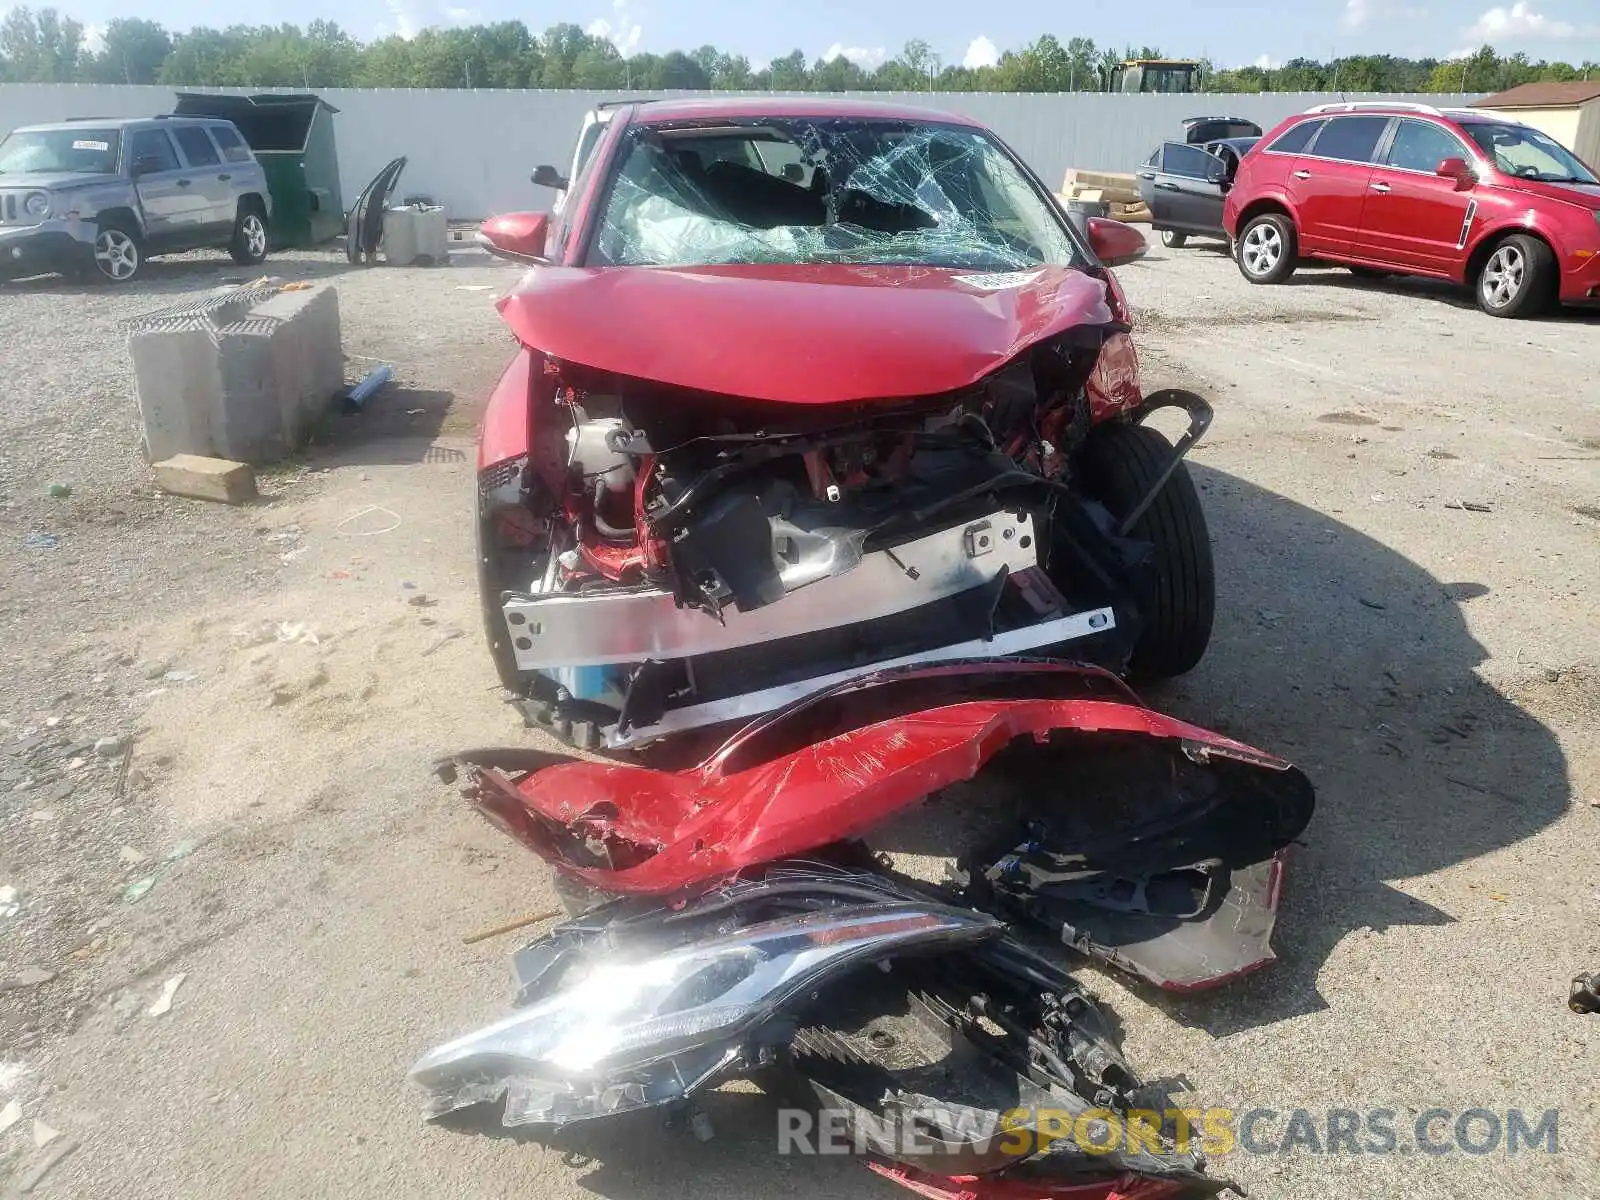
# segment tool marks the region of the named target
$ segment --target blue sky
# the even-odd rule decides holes
[[[196,24],[226,24],[230,18],[298,22],[332,14],[346,30],[363,39],[394,33],[410,36],[423,27],[520,18],[536,31],[559,21],[575,22],[611,38],[624,53],[690,48],[708,42],[748,56],[758,64],[799,47],[811,58],[842,53],[869,67],[916,36],[927,40],[946,62],[978,65],[1047,31],[1059,37],[1087,36],[1102,44],[1152,44],[1175,56],[1208,56],[1219,65],[1276,64],[1290,58],[1385,52],[1414,56],[1450,56],[1488,41],[1503,53],[1522,49],[1535,59],[1600,60],[1600,4],[1593,0],[1253,0],[1148,0],[1137,6],[1078,11],[1046,0],[1018,0],[993,7],[962,0],[742,0],[546,0],[534,5],[504,0],[348,0],[332,12],[318,0],[279,0],[253,16],[198,0],[55,0],[58,7],[92,26],[117,15],[142,15],[180,30]]]

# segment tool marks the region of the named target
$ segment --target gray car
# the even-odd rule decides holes
[[[237,263],[254,266],[267,258],[271,207],[264,171],[232,122],[210,118],[159,117],[131,119],[89,119],[15,129],[0,144],[0,279],[59,272],[71,277],[123,283],[138,277],[150,255],[214,247],[227,249]]]

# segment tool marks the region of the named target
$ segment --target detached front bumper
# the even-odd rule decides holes
[[[1253,748],[1148,709],[1111,674],[1087,666],[1014,660],[920,666],[841,683],[748,725],[697,765],[667,771],[640,763],[580,761],[532,750],[466,752],[453,761],[467,772],[466,798],[492,823],[580,883],[613,895],[662,896],[703,887],[753,866],[849,841],[939,789],[973,778],[1004,751],[1030,784],[1036,799],[992,840],[950,849],[965,863],[968,899],[979,906],[1042,924],[1076,950],[1175,991],[1213,987],[1273,961],[1271,942],[1283,868],[1278,854],[1303,831],[1315,804],[1310,782],[1291,765]]]
[[[48,222],[42,225],[19,228],[0,228],[0,278],[18,278],[85,267],[93,264],[93,234],[91,230],[88,240],[80,239],[75,229],[68,229],[63,222]]]

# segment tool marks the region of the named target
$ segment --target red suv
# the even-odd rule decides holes
[[[1476,110],[1389,103],[1326,104],[1289,118],[1264,137],[1242,160],[1222,217],[1242,274],[1253,283],[1281,283],[1303,258],[1342,263],[1363,275],[1407,274],[1446,278],[1473,287],[1482,310],[1497,317],[1533,315],[1555,301],[1570,303],[1600,300],[1600,182],[1589,168],[1551,137],[1533,128]]]

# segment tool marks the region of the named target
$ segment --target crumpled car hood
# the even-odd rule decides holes
[[[937,394],[971,386],[1032,344],[1075,326],[1113,323],[1105,281],[1082,270],[1057,266],[998,273],[910,266],[785,264],[658,268],[535,268],[497,306],[520,342],[559,360],[683,388],[781,403],[821,404]]]

